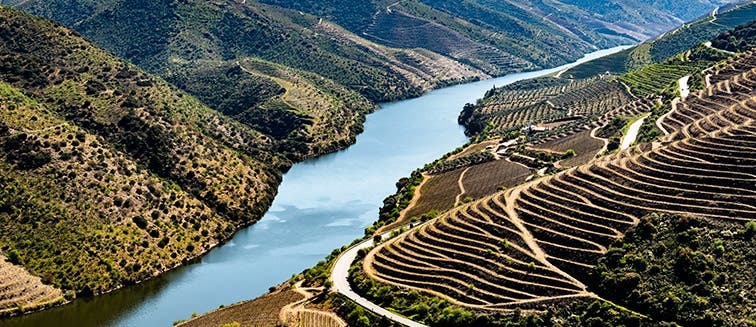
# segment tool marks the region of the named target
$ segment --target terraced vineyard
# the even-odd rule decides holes
[[[629,84],[636,93],[643,96],[654,94],[657,90],[666,88],[673,82],[682,77],[690,74],[698,69],[694,65],[682,64],[653,64],[627,74],[622,77],[622,80]]]
[[[287,305],[304,299],[304,296],[296,291],[291,289],[265,295],[257,299],[236,304],[214,311],[210,314],[203,315],[177,325],[183,327],[218,326],[235,322],[239,323],[243,326],[257,327],[272,326],[279,324],[280,320],[280,310]]]
[[[345,323],[332,313],[318,310],[303,309],[295,312],[288,322],[287,320],[286,326],[295,327],[346,327]]]
[[[531,124],[546,123],[571,118],[578,118],[601,114],[617,108],[630,101],[633,97],[624,86],[615,81],[604,78],[597,78],[579,81],[553,78],[538,81],[542,86],[535,85],[531,87],[519,88],[506,87],[491,91],[481,103],[467,108],[460,117],[460,122],[466,125],[470,133],[475,134],[485,129],[492,135],[502,134],[512,130]]]
[[[531,175],[530,169],[522,165],[505,160],[497,160],[470,167],[461,180],[463,186],[466,191],[459,197],[463,198],[470,197],[475,199],[493,193],[502,188],[509,188],[524,182],[527,177]]]
[[[494,75],[499,75],[504,72],[518,71],[535,68],[533,64],[493,46],[476,42],[465,37],[445,26],[418,18],[398,10],[380,11],[373,18],[373,22],[364,29],[363,34],[372,39],[394,47],[403,48],[420,48],[425,47],[430,50],[438,53],[445,54],[462,62],[469,62],[487,73]],[[439,40],[439,42],[429,43],[425,40]]]
[[[32,310],[40,306],[56,303],[64,301],[62,291],[42,283],[40,278],[32,275],[27,271],[21,267],[5,261],[4,255],[0,255],[0,316],[16,313],[19,311]]]
[[[610,245],[647,214],[657,212],[698,216],[708,220],[749,221],[756,219],[755,190],[756,144],[756,62],[751,51],[719,70],[713,85],[677,106],[663,122],[670,134],[652,146],[646,145],[604,157],[556,175],[539,179],[454,209],[431,222],[380,245],[367,254],[364,262],[365,272],[376,281],[435,294],[463,306],[492,311],[509,310],[515,308],[542,308],[548,304],[574,298],[599,298],[587,287],[585,278]]]
[[[591,136],[592,132],[588,129],[571,135],[546,142],[533,150],[546,150],[557,153],[563,153],[571,149],[577,154],[573,157],[560,161],[560,166],[565,167],[576,166],[584,164],[588,162],[595,157],[598,152],[604,147],[605,142]]]
[[[608,71],[617,74],[622,74],[652,63],[661,63],[671,56],[691,48],[739,25],[749,23],[756,14],[756,3],[752,2],[741,6],[726,5],[719,9],[715,18],[709,15],[699,20],[682,26],[657,38],[621,52],[598,59],[572,68],[565,72],[563,76],[575,78],[586,78],[604,73]]]
[[[458,169],[453,171],[448,172],[438,175],[430,176],[427,181],[423,183],[419,190],[418,204],[408,208],[404,215],[407,217],[418,217],[432,210],[443,211],[450,209],[454,205],[455,199],[460,193],[458,185],[458,181],[464,169]]]

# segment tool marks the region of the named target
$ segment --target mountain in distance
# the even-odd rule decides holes
[[[659,10],[641,1],[613,1],[605,8],[592,8],[592,2],[436,1],[364,2],[344,7],[338,2],[234,1],[147,1],[81,0],[69,1],[5,0],[0,3],[56,20],[72,29],[0,6],[0,182],[3,194],[0,198],[0,250],[9,259],[0,263],[1,275],[21,275],[23,282],[12,284],[11,298],[27,302],[0,301],[0,310],[26,311],[80,295],[99,294],[148,279],[197,257],[261,216],[271,203],[282,173],[295,161],[344,148],[361,130],[365,115],[376,108],[375,103],[416,96],[437,87],[569,62],[594,49],[643,40],[680,23],[679,15],[703,15],[720,3],[696,2],[689,11]],[[28,289],[40,290],[30,297]]]
[[[498,1],[361,1],[291,1],[281,0],[245,1],[223,0],[211,2],[202,1],[26,0],[1,0],[0,4],[14,6],[30,13],[52,19],[72,28],[102,47],[192,94],[211,107],[271,137],[289,158],[299,160],[339,149],[352,142],[361,129],[364,115],[375,108],[372,103],[413,97],[437,87],[571,62],[594,49],[632,43],[649,38],[680,24],[687,15],[703,15],[722,2],[701,0],[689,3],[683,9],[670,5],[655,7],[659,4],[633,0],[611,1],[598,7],[593,1],[534,2]],[[308,99],[304,101],[289,101],[294,98]]]
[[[565,77],[586,78],[607,72],[615,74],[622,74],[648,64],[661,62],[678,53],[693,47],[698,44],[711,39],[722,33],[751,21],[756,15],[756,4],[751,0],[733,4],[723,6],[716,11],[704,17],[682,25],[680,27],[634,47],[575,67],[565,72]]]
[[[606,1],[497,1],[475,0],[456,1],[446,0],[382,1],[366,1],[356,5],[347,0],[314,1],[262,0],[264,2],[295,9],[325,17],[360,35],[377,42],[405,47],[423,47],[474,65],[493,75],[509,72],[519,64],[534,68],[566,63],[578,58],[588,49],[603,48],[642,41],[662,33],[688,20],[690,15],[697,17],[726,2],[720,1],[693,1],[684,5],[660,5],[651,1],[622,0]],[[506,59],[516,60],[509,63]]]

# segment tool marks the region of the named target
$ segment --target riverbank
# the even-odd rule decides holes
[[[433,160],[467,141],[456,119],[464,103],[474,101],[494,85],[502,85],[563,69],[559,68],[516,74],[432,91],[421,97],[382,105],[382,109],[368,116],[364,132],[356,137],[357,143],[347,149],[296,164],[285,174],[277,196],[265,216],[253,226],[237,232],[231,240],[202,257],[195,263],[175,270],[155,279],[95,298],[77,300],[68,305],[25,317],[0,321],[0,326],[34,326],[71,321],[70,326],[110,326],[167,325],[175,320],[188,317],[191,312],[204,312],[224,304],[238,302],[267,291],[268,287],[286,279],[292,273],[310,267],[333,249],[363,235],[363,228],[372,222],[386,194],[395,192],[394,182],[411,170]],[[613,50],[603,50],[596,55],[607,54]]]
[[[557,68],[535,72],[510,75],[505,79],[498,79],[476,83],[471,83],[474,85],[466,85],[458,86],[451,89],[459,89],[464,87],[471,88],[462,93],[461,91],[462,96],[453,98],[451,101],[455,101],[461,103],[461,104],[452,110],[448,112],[455,112],[454,118],[462,106],[462,104],[466,102],[471,102],[480,97],[484,92],[488,90],[494,85],[501,86],[521,80],[540,76],[552,73],[556,70],[563,69],[565,67],[559,67]],[[435,160],[438,156],[414,166],[416,167],[428,162]],[[431,92],[431,96],[432,96],[445,90]],[[409,168],[402,173],[406,175],[413,168]],[[611,50],[602,52],[599,54],[606,54],[611,53]],[[361,234],[354,234],[352,238],[359,237],[363,235]],[[369,218],[375,219],[375,213],[373,212]],[[417,110],[419,106],[413,105],[413,110]],[[476,93],[472,87],[477,88],[477,92]],[[451,147],[447,147],[448,151],[452,149]],[[614,49],[616,52],[622,49]],[[352,240],[349,238],[345,243]],[[382,113],[379,110],[377,114]],[[358,141],[358,147],[360,144]],[[410,102],[409,104],[414,104]]]

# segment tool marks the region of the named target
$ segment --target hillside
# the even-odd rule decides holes
[[[1,0],[0,4],[11,5],[30,13],[52,19],[72,28],[102,47],[190,93],[209,106],[279,141],[280,147],[291,159],[298,160],[333,151],[353,142],[367,113],[375,108],[371,103],[414,97],[437,87],[519,71],[547,67],[569,62],[592,50],[645,40],[679,24],[681,16],[704,14],[721,3],[711,0],[700,0],[683,8],[646,1],[616,0],[611,5],[601,6],[582,1],[536,2],[526,6],[514,1],[496,2],[467,0],[461,3],[446,1],[404,1],[390,4],[375,0],[356,5],[339,1],[289,1],[285,0],[251,1],[168,1],[135,2],[106,0],[47,1]],[[283,97],[303,93],[310,101],[286,101]],[[240,62],[256,62],[259,69],[240,67]],[[311,103],[328,103],[316,108]]]
[[[0,250],[13,264],[22,266],[46,284],[65,292],[68,299],[78,295],[98,294],[147,279],[199,256],[243,227],[256,221],[268,207],[290,162],[276,153],[278,145],[268,137],[211,110],[189,95],[94,46],[74,32],[51,22],[0,6],[0,186],[0,227]],[[4,284],[3,292],[14,297],[27,295],[9,292]],[[7,273],[7,264],[3,262],[2,273]],[[34,280],[19,274],[19,280]],[[54,299],[40,296],[40,302]],[[18,307],[28,305],[22,299]]]
[[[669,3],[661,4],[656,1],[611,1],[597,6],[595,1],[532,1],[525,3],[514,1],[483,1],[477,0],[455,1],[438,0],[394,1],[366,1],[357,5],[341,0],[315,1],[265,0],[263,2],[303,11],[332,20],[353,32],[380,43],[404,47],[423,47],[470,64],[495,76],[518,68],[541,67],[573,61],[582,53],[594,46],[602,48],[644,40],[666,31],[689,19],[709,12],[722,2],[716,1],[697,1],[685,6]]]
[[[647,143],[593,160],[588,164],[558,172],[456,207],[428,223],[380,244],[356,264],[365,270],[351,270],[352,284],[373,300],[410,315],[424,307],[425,322],[435,325],[465,325],[474,321],[481,326],[520,321],[513,309],[542,311],[535,314],[542,326],[557,320],[567,325],[581,325],[569,318],[575,314],[616,324],[741,325],[752,324],[754,317],[748,302],[754,286],[735,272],[753,264],[749,249],[756,212],[753,206],[753,129],[756,63],[751,49],[717,66],[708,85],[680,102],[646,106],[646,111],[660,107],[670,112],[658,122],[668,132],[653,144]],[[433,300],[422,296],[433,296],[473,311],[433,308]],[[661,270],[674,272],[663,277],[656,277]],[[728,246],[745,250],[727,250]],[[476,317],[475,313],[492,313]]]
[[[756,4],[752,1],[743,1],[744,5],[740,6],[727,5],[720,10],[705,17],[683,25],[652,40],[615,54],[577,66],[565,72],[563,76],[577,78],[585,78],[608,72],[619,74],[625,73],[652,63],[659,63],[676,54],[692,48],[701,43],[713,39],[719,34],[751,21],[756,15]]]
[[[182,2],[160,1],[134,3],[119,1],[26,1],[8,3],[28,12],[59,21],[73,28],[97,44],[149,72],[160,76],[196,97],[209,106],[277,140],[290,158],[299,160],[339,149],[352,142],[361,129],[364,116],[376,107],[373,103],[417,96],[428,90],[446,85],[490,77],[477,69],[426,50],[390,48],[370,42],[316,17],[260,3],[226,0],[217,2],[195,1]],[[288,101],[296,97],[302,101]]]
[[[515,132],[528,125],[555,122],[567,122],[602,114],[625,104],[635,97],[621,83],[608,77],[600,77],[583,80],[574,80],[550,77],[526,81],[508,86],[490,90],[482,100],[475,104],[466,106],[460,115],[459,122],[466,127],[468,135],[477,135],[483,133],[487,135],[504,135]]]

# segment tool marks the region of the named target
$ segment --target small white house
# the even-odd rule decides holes
[[[543,132],[548,130],[548,128],[543,126],[538,126],[530,124],[522,128],[522,132],[527,133],[534,133]]]

